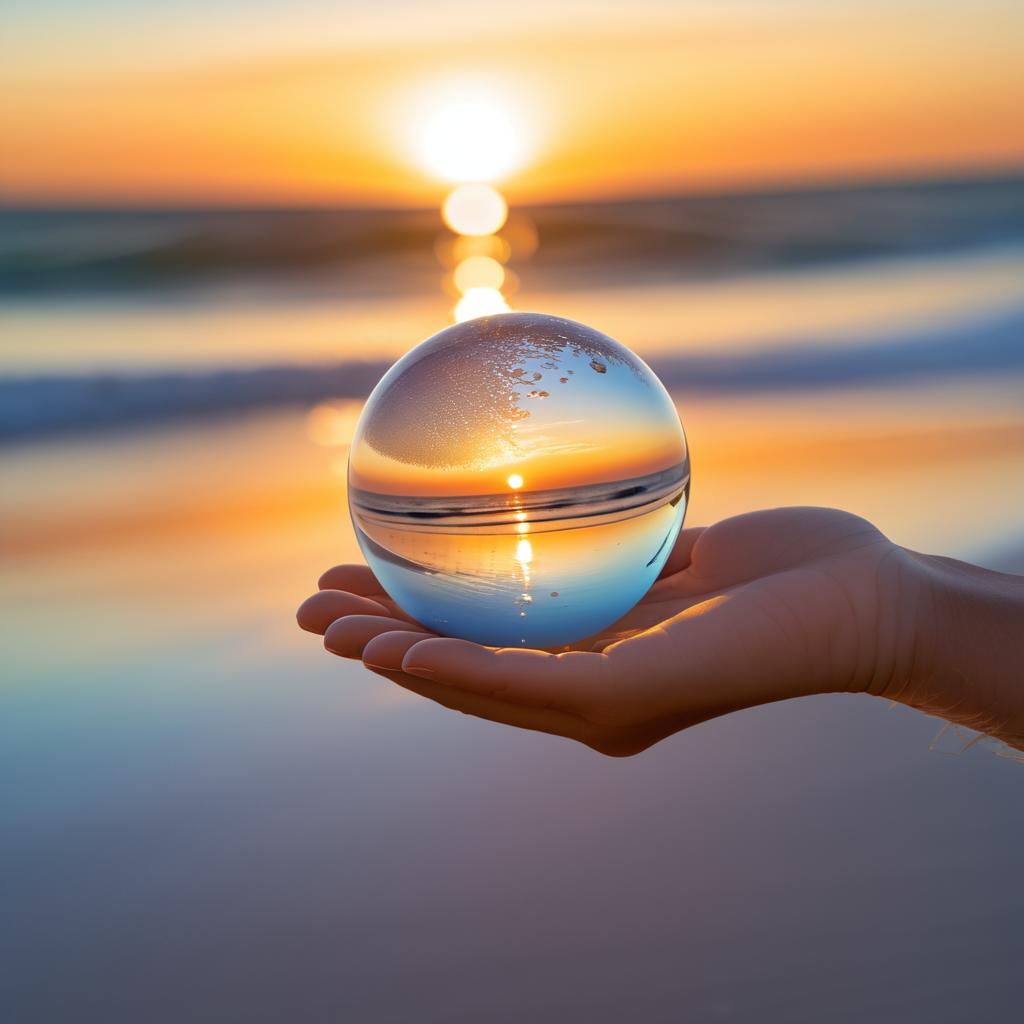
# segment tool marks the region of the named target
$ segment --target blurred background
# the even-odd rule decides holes
[[[560,3],[346,2],[39,0],[0,11],[0,524],[3,678],[0,688],[0,1015],[10,1021],[520,1021],[977,1021],[1017,1007],[1021,942],[1021,767],[947,735],[930,751],[939,723],[868,698],[832,696],[754,710],[700,726],[630,761],[611,761],[565,742],[453,715],[322,652],[292,616],[324,567],[358,558],[344,496],[347,447],[362,400],[392,360],[451,321],[511,307],[571,316],[614,336],[650,362],[677,400],[695,466],[689,524],[780,504],[835,505],[867,516],[899,543],[1024,572],[1024,152],[1019,5],[1001,0]]]

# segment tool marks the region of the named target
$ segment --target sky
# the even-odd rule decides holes
[[[467,348],[467,329],[462,327],[461,344],[412,359],[397,378],[389,377],[371,401],[373,410],[354,442],[350,468],[350,484],[380,494],[428,495],[441,496],[509,493],[524,486],[525,492],[634,479],[676,467],[686,459],[686,446],[674,405],[656,380],[598,346],[591,348],[587,334],[572,337],[583,348],[548,346],[535,356],[504,347],[496,357],[486,342],[486,330]],[[515,380],[516,367],[526,372]],[[519,484],[508,483],[514,473]]]
[[[10,202],[432,205],[460,173],[439,171],[423,132],[454,107],[476,104],[484,121],[465,125],[465,147],[505,130],[513,143],[493,178],[514,202],[659,194],[809,181],[1005,170],[1024,164],[1018,40],[1024,36],[1024,6],[1002,0],[861,0],[757,2],[520,2],[510,5],[402,0],[271,3],[261,0],[181,0],[173,5],[145,0],[38,0],[5,5],[0,15],[0,156],[0,200]]]

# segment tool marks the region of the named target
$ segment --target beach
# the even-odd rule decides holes
[[[1021,767],[978,747],[954,758],[928,748],[941,722],[867,697],[832,695],[754,709],[698,726],[629,761],[612,761],[574,744],[449,713],[321,650],[296,628],[293,611],[329,564],[360,560],[347,509],[346,452],[362,399],[387,363],[447,321],[450,309],[430,247],[434,222],[403,213],[392,248],[316,263],[256,246],[248,268],[225,254],[237,225],[229,215],[155,216],[117,214],[123,237],[52,212],[45,231],[23,213],[20,256],[6,250],[0,386],[0,474],[0,491],[4,672],[0,695],[0,800],[5,820],[0,876],[10,880],[4,912],[20,921],[0,952],[11,1019],[220,1019],[525,1020],[539,1006],[594,1021],[696,1019],[962,1022],[975,1008],[1017,1005]],[[626,342],[660,374],[678,407],[693,459],[687,526],[779,505],[830,505],[864,515],[900,544],[1020,572],[1024,538],[1023,185],[901,185],[900,207],[919,211],[916,237],[886,220],[894,193],[860,188],[825,206],[848,214],[822,224],[818,193],[715,200],[584,209],[577,219],[602,228],[581,241],[569,210],[530,211],[541,245],[520,267],[513,304],[579,318]],[[277,245],[302,227],[269,217],[261,222]],[[84,255],[53,269],[74,228]]]

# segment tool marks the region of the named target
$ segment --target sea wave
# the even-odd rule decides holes
[[[517,272],[560,284],[580,276],[649,279],[652,273],[694,278],[955,251],[1003,245],[1024,239],[1024,180],[1018,175],[965,180],[884,183],[516,208],[512,220],[542,243]],[[437,274],[431,256],[442,223],[434,210],[258,209],[133,210],[0,208],[0,298],[169,291],[281,279],[306,289],[392,289],[396,294],[418,286],[432,287]]]
[[[387,367],[386,363],[349,361],[332,364],[236,368],[194,373],[176,372],[33,375],[0,378],[0,443],[87,430],[116,430],[138,425],[212,418],[252,410],[307,404],[333,398],[365,398]],[[882,337],[846,337],[820,347],[783,343],[751,353],[677,355],[651,360],[652,367],[675,395],[812,390],[853,386],[878,386],[898,382],[998,373],[1024,373],[1024,307],[984,319]]]

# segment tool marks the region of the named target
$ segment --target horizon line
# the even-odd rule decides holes
[[[738,197],[776,196],[853,191],[859,189],[896,189],[914,187],[1024,183],[1024,162],[993,166],[868,172],[860,174],[753,180],[747,184],[685,187],[675,191],[630,192],[536,201],[510,202],[518,210],[653,203]],[[115,203],[105,200],[59,198],[48,200],[29,197],[13,198],[0,194],[0,213],[38,212],[111,213],[303,212],[416,213],[437,213],[438,203],[404,203],[384,204],[354,201],[283,201],[270,198],[235,203],[216,199],[198,200],[169,196],[164,199]]]

